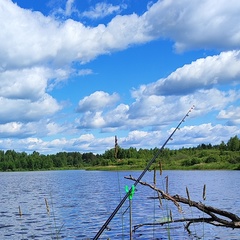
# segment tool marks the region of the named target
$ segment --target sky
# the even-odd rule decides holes
[[[174,0],[106,0],[102,1],[88,0],[43,0],[39,1],[19,0],[0,0],[0,149],[31,153],[36,151],[42,154],[52,154],[65,151],[91,152],[100,154],[114,147],[114,140],[117,135],[119,147],[127,149],[131,147],[148,149],[162,146],[165,141],[187,112],[194,106],[186,120],[166,147],[173,149],[193,147],[202,144],[218,144],[240,134],[240,0]]]

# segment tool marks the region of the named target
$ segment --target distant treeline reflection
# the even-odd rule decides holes
[[[31,155],[24,152],[19,153],[13,150],[8,150],[6,151],[0,150],[0,171],[28,171],[41,170],[64,169],[142,169],[146,164],[155,154],[158,150],[158,148],[148,149],[138,149],[131,147],[129,149],[125,149],[118,147],[117,155],[114,147],[113,149],[107,150],[102,154],[95,154],[91,152],[86,153],[74,152],[61,152],[54,154],[44,155],[34,151]],[[164,169],[231,169],[240,170],[240,139],[236,136],[229,138],[227,144],[222,141],[220,145],[203,144],[196,146],[198,147],[183,148],[176,150],[164,149],[158,158],[154,167],[156,167],[160,161]]]

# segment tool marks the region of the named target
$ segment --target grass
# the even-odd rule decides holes
[[[196,164],[191,166],[169,165],[163,165],[163,169],[166,170],[240,170],[240,165],[238,164],[231,165],[227,163],[211,163],[207,164],[201,163],[200,164]],[[138,166],[130,165],[132,166],[127,165],[124,165],[120,166],[97,166],[89,167],[85,168],[85,170],[98,171],[119,171],[138,170],[142,170],[143,168]]]

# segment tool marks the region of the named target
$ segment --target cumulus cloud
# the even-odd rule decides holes
[[[183,67],[179,68],[164,79],[161,79],[153,83],[146,86],[141,86],[138,91],[143,94],[150,95],[150,94],[159,95],[183,95],[191,93],[199,89],[208,89],[218,85],[231,84],[239,83],[240,79],[240,51],[231,51],[227,52],[223,52],[218,55],[210,56],[196,60],[190,64],[184,65]],[[133,91],[133,95],[137,96],[139,94]]]
[[[1,124],[0,125],[0,132],[1,138],[7,138],[9,137],[17,139],[22,139],[24,138],[33,136],[38,137],[51,136],[57,134],[65,133],[68,129],[66,125],[64,126],[56,123],[47,119],[41,119],[40,121],[28,122],[27,123],[23,122],[9,122]]]
[[[230,125],[239,125],[240,123],[240,107],[231,106],[226,109],[220,111],[217,117],[218,119],[223,120],[227,120],[227,123]]]
[[[21,66],[31,67],[35,64],[45,61],[46,62],[56,55],[59,39],[56,30],[58,23],[49,18],[44,16],[40,13],[22,9],[8,0],[4,0],[0,2],[0,49],[1,53],[0,60],[0,68],[5,69]],[[48,46],[50,42],[55,42],[55,45]]]
[[[1,107],[0,112],[1,116],[0,123],[14,122],[18,122],[37,121],[41,119],[54,114],[61,109],[61,105],[50,95],[46,92],[52,84],[56,84],[55,82],[62,81],[69,74],[64,71],[56,69],[57,70],[53,70],[48,68],[40,67],[34,67],[30,68],[7,70],[0,73],[0,101]]]
[[[62,22],[50,17],[46,17],[41,13],[23,9],[14,4],[9,0],[4,0],[0,2],[0,49],[1,53],[0,60],[0,68],[5,69],[15,67],[28,67],[37,64],[41,64],[52,63],[56,65],[62,65],[71,63],[73,61],[87,62],[97,57],[98,55],[125,48],[133,43],[144,42],[148,39],[142,32],[144,29],[140,20],[135,14],[128,17],[118,17],[109,24],[109,26],[100,25],[94,28],[86,27],[81,23],[68,19]]]
[[[19,122],[9,122],[11,123],[0,124],[0,130],[1,138],[6,138],[13,137],[13,138],[21,136],[22,137],[28,137],[32,135],[34,133],[31,131],[26,131],[24,128],[24,124]]]
[[[159,1],[155,4],[143,15],[144,21],[148,23],[149,27],[149,34],[150,34],[156,37],[162,36],[163,37],[172,39],[175,43],[175,47],[177,51],[182,51],[188,49],[198,48],[229,49],[239,48],[240,38],[240,27],[237,23],[239,20],[240,1],[234,0],[228,3],[224,0],[219,0],[203,1],[193,0],[189,2],[188,0],[177,1],[167,0],[163,1]]]
[[[0,74],[0,95],[5,98],[16,99],[28,99],[32,100],[32,101],[40,98],[44,94],[47,87],[47,83],[49,75],[49,71],[47,69],[34,67],[35,68],[27,69],[8,70],[1,73]]]
[[[171,38],[176,41],[176,45],[178,49],[182,49],[192,47],[216,47],[217,45],[228,48],[239,47],[239,14],[240,5],[239,1],[234,1],[234,4],[225,4],[225,0],[217,1],[199,1],[193,0],[190,4],[187,0],[175,2],[169,0],[159,1],[151,6],[145,14],[141,16],[134,14],[126,16],[117,16],[106,26],[98,26],[94,28],[89,28],[85,27],[79,22],[68,20],[63,24],[49,17],[45,17],[40,13],[32,12],[28,10],[24,10],[15,5],[9,0],[2,0],[1,25],[1,43],[12,48],[11,52],[6,52],[10,48],[5,48],[3,59],[7,56],[13,65],[15,59],[22,59],[21,64],[31,64],[35,62],[48,60],[53,62],[55,57],[62,60],[64,54],[68,61],[72,61],[77,60],[82,61],[89,60],[96,57],[97,55],[107,53],[115,49],[122,49],[134,43],[141,43],[161,36]],[[116,11],[116,7],[107,5],[106,3],[98,3],[96,8],[101,14],[106,13],[106,9],[111,12]],[[35,54],[30,55],[27,47],[31,45],[31,49]],[[71,9],[73,1],[68,1],[68,9]],[[89,46],[85,46],[86,40],[90,43]],[[8,42],[4,41],[6,36],[8,36]],[[28,36],[30,32],[35,33]],[[17,43],[11,41],[18,41],[18,45]],[[8,26],[7,30],[4,26]],[[5,64],[9,64],[6,60]],[[94,45],[96,46],[91,50]],[[101,41],[95,41],[97,39]]]
[[[1,116],[0,123],[4,123],[8,122],[17,121],[25,122],[30,121],[35,121],[39,120],[39,119],[55,113],[61,109],[60,105],[58,105],[57,101],[49,95],[48,94],[44,94],[38,101],[30,101],[28,98],[27,100],[21,99],[9,99],[0,97],[0,105],[2,106],[0,109],[0,114]]]
[[[102,24],[95,27],[86,27],[82,23],[69,19],[62,22],[38,12],[22,9],[8,0],[4,0],[0,2],[0,47],[1,53],[0,60],[1,64],[0,68],[5,68],[17,66],[30,66],[41,63],[67,64],[73,61],[79,61],[83,63],[91,60],[102,54],[106,54],[114,51],[123,49],[135,44],[143,43],[160,37],[169,38],[176,42],[176,47],[181,50],[194,47],[211,48],[218,46],[226,49],[239,48],[240,38],[239,14],[240,4],[238,0],[233,0],[232,4],[225,4],[225,0],[201,1],[193,0],[190,4],[187,0],[175,2],[169,0],[159,1],[151,6],[146,13],[141,16],[134,14],[122,16],[118,15],[113,18],[106,26]],[[108,5],[99,3],[99,9],[110,9]],[[70,10],[73,3],[72,1],[68,1]]]
[[[105,105],[104,101],[95,106],[96,102],[88,101],[85,102],[85,99],[95,99],[91,96],[87,97],[80,101],[82,101],[84,111],[82,115],[78,120],[78,124],[79,128],[84,128],[88,129],[92,128],[101,129],[102,132],[110,132],[116,130],[135,130],[148,128],[149,130],[160,129],[174,121],[177,121],[182,118],[182,115],[190,109],[194,105],[196,106],[192,115],[196,117],[205,115],[212,111],[220,111],[237,100],[238,100],[240,95],[238,91],[231,90],[226,92],[213,88],[212,89],[202,90],[201,89],[192,94],[181,96],[162,96],[150,95],[148,96],[144,95],[130,105],[119,104],[115,109],[113,105],[108,111],[98,111]],[[93,111],[87,111],[87,109],[91,109]],[[204,98],[208,101],[203,101]]]
[[[116,107],[117,108],[112,109],[105,114],[104,116],[105,124],[103,132],[104,131],[112,131],[116,129],[116,128],[120,129],[122,128],[126,128],[126,125],[128,121],[129,110],[129,106],[125,104],[121,104]]]
[[[103,117],[102,116],[102,112],[98,111],[97,112],[93,112],[87,111],[79,120],[79,124],[78,128],[91,129],[97,128],[101,128],[105,126],[105,122]]]
[[[13,141],[14,140],[8,138],[0,139],[1,149],[14,149],[17,151],[23,151],[28,152],[37,151],[44,154],[55,153],[61,151],[74,151],[87,152],[100,153],[106,150],[114,147],[114,136],[110,137],[98,138],[91,134],[83,134],[76,138],[67,139],[63,137],[45,141],[39,138],[33,137],[29,137]],[[187,147],[195,146],[203,143],[219,144],[223,141],[228,141],[230,136],[235,136],[236,134],[240,134],[240,129],[236,126],[224,126],[219,124],[215,125],[208,123],[198,125],[182,126],[179,131],[175,134],[173,140],[168,143],[166,147],[171,148],[179,148],[179,145]],[[118,142],[121,147],[126,148],[130,146],[138,148],[152,148],[153,146],[160,147],[173,130],[172,127],[167,134],[163,131],[142,131],[138,130],[130,131],[125,137],[118,137]]]
[[[169,143],[173,146],[169,146],[174,148],[174,145],[176,149],[179,144],[183,144],[186,147],[190,147],[198,145],[203,143],[207,144],[211,143],[210,144],[214,145],[219,144],[223,141],[227,142],[231,136],[235,136],[236,134],[240,134],[240,129],[236,126],[224,126],[220,124],[204,123],[204,124],[189,126],[184,126],[179,130],[175,136],[173,141]]]
[[[89,96],[86,97],[79,101],[78,107],[77,110],[78,112],[82,112],[89,111],[89,112],[101,110],[110,106],[114,105],[119,99],[119,97],[117,93],[114,93],[111,95],[105,92],[101,91],[97,91],[95,92]]]
[[[195,116],[207,115],[213,109],[219,120],[227,121],[228,127],[208,125],[192,126],[192,133],[195,132],[195,143],[205,140],[204,130],[221,133],[228,139],[234,131],[239,133],[233,125],[239,124],[239,109],[232,106],[233,102],[239,99],[240,91],[224,89],[224,84],[239,84],[240,74],[240,27],[239,23],[240,1],[232,0],[230,5],[224,0],[215,0],[207,1],[189,0],[175,1],[169,0],[159,1],[149,6],[147,11],[142,15],[133,14],[121,16],[112,14],[119,13],[126,5],[116,6],[104,3],[98,3],[90,11],[82,13],[85,17],[98,18],[112,15],[112,20],[105,25],[101,24],[95,27],[86,26],[82,23],[69,18],[65,20],[56,19],[52,16],[45,16],[41,13],[21,8],[9,0],[0,0],[0,112],[0,132],[3,137],[35,137],[18,140],[14,147],[10,139],[1,140],[1,146],[11,149],[23,145],[22,149],[47,151],[58,147],[62,149],[73,149],[78,144],[86,150],[96,149],[97,143],[108,147],[112,143],[110,139],[97,139],[92,135],[86,135],[68,140],[64,137],[50,141],[40,140],[40,133],[45,136],[56,134],[69,130],[67,126],[60,125],[46,119],[61,110],[61,106],[50,92],[60,83],[66,81],[72,73],[78,76],[92,74],[92,70],[87,68],[77,71],[71,68],[73,62],[86,63],[101,55],[124,49],[135,44],[141,44],[159,38],[171,39],[175,45],[177,51],[200,48],[230,50],[217,55],[199,59],[178,69],[168,76],[151,84],[143,85],[137,89],[132,91],[133,102],[129,104],[120,104],[116,106],[121,97],[116,93],[110,94],[103,91],[97,91],[79,101],[76,111],[80,116],[71,128],[91,129],[101,128],[102,133],[118,129],[130,131],[128,136],[120,141],[138,146],[137,142],[145,141],[153,146],[157,144],[150,140],[158,135],[165,125],[180,118],[192,105],[196,105]],[[74,6],[74,0],[68,0],[62,14],[69,17],[74,13],[79,14]],[[187,141],[188,137],[186,133],[182,139]],[[146,129],[152,129],[147,134]]]

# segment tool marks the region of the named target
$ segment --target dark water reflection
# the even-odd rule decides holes
[[[131,186],[133,183],[123,177],[127,175],[139,177],[140,171],[117,172],[95,171],[48,171],[46,172],[32,172],[0,173],[0,239],[6,240],[25,239],[92,239],[118,204],[120,200],[125,194],[125,185]],[[239,197],[240,181],[240,171],[164,171],[162,177],[158,176],[157,184],[159,188],[166,189],[165,177],[169,176],[169,193],[186,196],[186,185],[193,200],[202,201],[202,191],[204,183],[207,187],[205,204],[231,211],[240,216],[240,201]],[[180,239],[240,239],[240,230],[235,230],[210,226],[206,224],[197,224],[190,227],[193,234],[189,235],[184,229],[184,225],[181,223],[168,226],[143,227],[138,229],[134,235],[134,239]],[[152,191],[142,186],[138,186],[132,201],[132,211],[133,225],[149,222],[159,222],[167,218],[170,208],[174,218],[183,218],[197,216],[203,217],[203,213],[198,213],[192,208],[183,207],[184,213],[180,214],[172,203],[163,201],[163,209],[159,208],[159,201],[147,198],[155,196]],[[109,225],[110,230],[103,233],[100,239],[129,239],[129,211],[123,212],[128,208],[129,202],[127,201],[119,212]],[[151,183],[153,178],[153,172],[148,172],[143,180]],[[48,215],[45,203],[46,198],[51,212]],[[19,213],[19,205],[22,213],[21,217]]]

